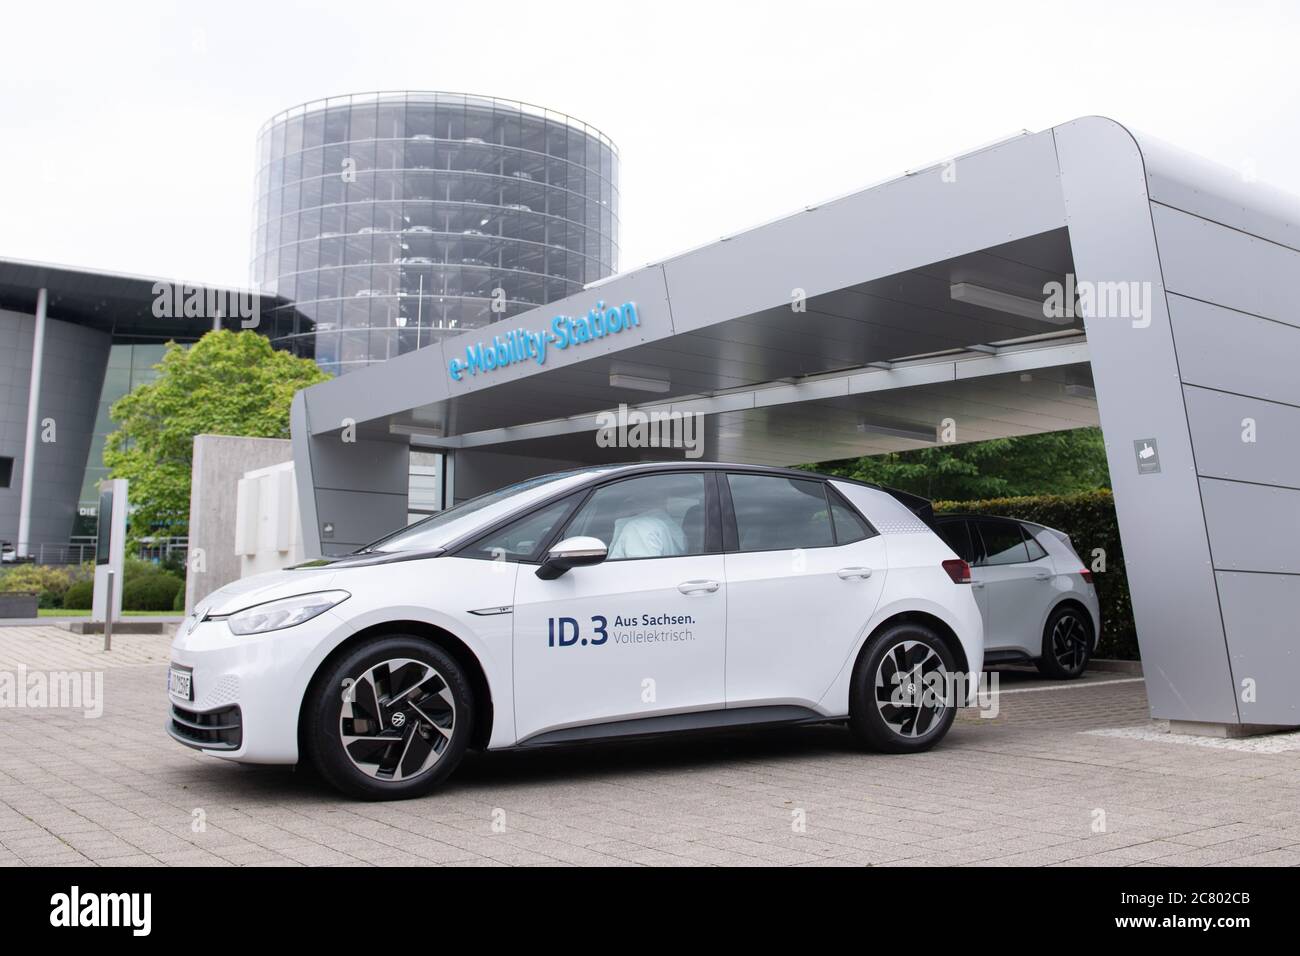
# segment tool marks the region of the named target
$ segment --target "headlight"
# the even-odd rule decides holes
[[[342,590],[330,590],[291,597],[253,606],[230,615],[226,621],[232,633],[241,636],[252,635],[295,626],[315,617],[350,597],[350,593]]]

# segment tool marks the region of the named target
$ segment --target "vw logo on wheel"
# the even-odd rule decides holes
[[[402,727],[405,722],[405,716],[403,712],[394,712],[391,716],[390,720],[393,727],[398,728]]]

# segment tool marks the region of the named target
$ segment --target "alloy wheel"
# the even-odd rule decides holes
[[[883,721],[894,733],[907,738],[922,738],[932,727],[937,725],[948,704],[949,679],[945,664],[936,649],[925,641],[905,640],[897,643],[884,654],[876,670],[875,681],[875,700]]]
[[[1066,672],[1073,673],[1081,669],[1086,663],[1088,654],[1089,636],[1087,630],[1078,615],[1072,612],[1067,612],[1058,618],[1053,628],[1051,639],[1052,654],[1058,665]]]
[[[358,770],[375,779],[392,782],[405,781],[424,773],[434,766],[447,748],[453,735],[457,714],[452,692],[443,676],[432,665],[408,658],[397,658],[373,665],[345,687],[340,720],[340,738],[345,754]]]

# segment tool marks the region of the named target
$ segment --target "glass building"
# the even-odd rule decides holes
[[[358,94],[311,102],[276,115],[259,133],[257,191],[252,269],[253,284],[282,303],[262,320],[275,345],[315,359],[322,368],[336,375],[425,346],[449,334],[486,325],[581,290],[583,285],[616,272],[618,255],[618,156],[614,144],[597,130],[569,116],[519,102],[450,93],[398,92]]]

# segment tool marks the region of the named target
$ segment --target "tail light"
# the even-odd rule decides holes
[[[1085,583],[1093,584],[1093,576],[1091,571],[1087,569],[1082,569],[1079,573]]]
[[[951,559],[942,561],[942,567],[954,583],[961,584],[969,584],[971,581],[971,576],[970,567],[966,561],[959,559]]]

